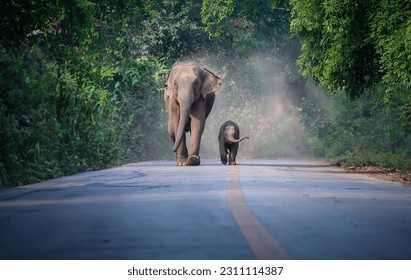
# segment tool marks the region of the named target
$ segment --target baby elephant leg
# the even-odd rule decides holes
[[[227,164],[227,155],[228,157],[227,149],[224,144],[222,146],[221,143],[219,147],[220,151],[220,157],[222,164]]]
[[[236,165],[236,158],[239,146],[239,145],[237,142],[236,144],[232,144],[230,148],[229,161],[229,165]]]

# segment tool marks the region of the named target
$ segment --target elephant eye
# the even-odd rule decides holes
[[[195,80],[194,83],[194,88],[197,88],[198,86],[198,82],[199,84],[198,80]]]

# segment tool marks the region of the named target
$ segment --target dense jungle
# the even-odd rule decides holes
[[[1,9],[0,64],[0,187],[11,187],[90,170],[100,169],[137,161],[174,159],[171,141],[167,133],[167,112],[163,100],[164,84],[171,66],[178,61],[192,61],[211,70],[224,80],[222,87],[218,92],[202,138],[201,157],[218,159],[218,130],[223,122],[233,119],[250,139],[241,143],[239,158],[323,158],[334,164],[346,166],[378,166],[396,170],[407,177],[411,169],[411,0],[202,0],[117,0],[31,1],[3,0]]]

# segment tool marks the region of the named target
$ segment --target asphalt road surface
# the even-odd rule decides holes
[[[411,259],[411,188],[402,185],[354,174],[348,174],[341,170],[311,161],[261,160],[238,160],[239,166],[224,166],[216,160],[204,160],[199,167],[176,167],[173,161],[142,162],[101,171],[83,173],[38,184],[3,190],[0,194],[0,259],[209,259],[372,259]]]

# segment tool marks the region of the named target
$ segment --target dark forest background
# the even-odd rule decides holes
[[[248,135],[251,139],[242,143],[239,155],[244,158],[321,157],[335,163],[347,165],[375,165],[391,167],[407,173],[411,168],[411,1],[405,0],[225,0],[184,1],[174,0],[115,0],[31,1],[3,0],[0,12],[0,187],[32,183],[50,178],[142,160],[173,159],[172,144],[166,132],[166,114],[163,98],[163,86],[169,69],[176,61],[189,60],[211,69],[224,79],[224,87],[218,92],[215,105],[207,122],[202,144],[201,157],[218,158],[217,134],[221,124],[230,118],[239,124],[243,135]]]

